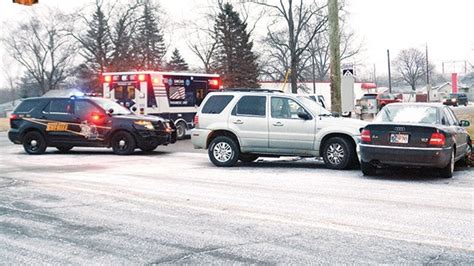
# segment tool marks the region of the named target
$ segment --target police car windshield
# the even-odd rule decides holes
[[[313,114],[318,115],[323,115],[323,116],[327,115],[331,115],[331,113],[318,103],[310,98],[306,96],[298,96],[298,98]]]
[[[113,109],[113,115],[127,115],[131,114],[131,111],[124,107],[111,100],[105,99],[96,98],[92,100],[107,112],[109,109]]]

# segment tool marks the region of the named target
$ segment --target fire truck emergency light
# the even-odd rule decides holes
[[[19,4],[24,5],[30,6],[34,4],[38,4],[39,0],[14,0],[11,2]]]

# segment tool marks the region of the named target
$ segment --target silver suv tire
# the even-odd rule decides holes
[[[237,163],[239,156],[240,152],[238,146],[235,141],[231,138],[226,136],[219,136],[214,139],[210,144],[208,150],[208,154],[210,159],[213,164],[219,167],[229,167],[233,166]]]
[[[349,168],[354,159],[354,155],[355,153],[352,146],[349,141],[343,138],[339,137],[331,137],[330,139],[326,140],[323,146],[322,155],[324,161],[326,166],[331,169],[335,169],[340,170]]]

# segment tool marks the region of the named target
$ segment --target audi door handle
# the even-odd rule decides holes
[[[283,126],[284,124],[280,122],[277,122],[272,125],[274,126]]]
[[[239,120],[237,120],[232,123],[236,124],[243,124],[243,121]]]

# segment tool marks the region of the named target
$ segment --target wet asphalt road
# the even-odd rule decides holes
[[[60,154],[51,149],[44,156],[27,156],[20,146],[9,143],[4,132],[0,134],[0,263],[31,264],[47,263],[56,264],[180,264],[279,263],[283,264],[336,263],[474,263],[474,215],[473,206],[474,169],[457,169],[453,178],[448,180],[438,178],[435,171],[388,170],[373,178],[363,177],[359,170],[335,171],[326,169],[318,161],[287,158],[267,160],[226,169],[213,167],[204,152],[192,150],[189,139],[174,146],[161,147],[151,154],[138,153],[132,156],[116,156],[106,149],[75,149],[69,154]]]

